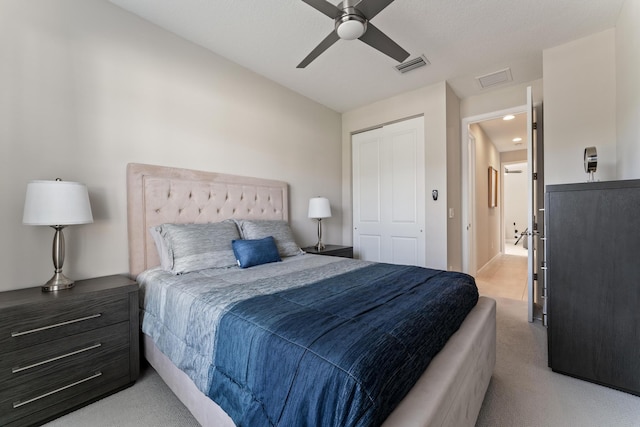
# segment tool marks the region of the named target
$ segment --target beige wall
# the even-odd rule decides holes
[[[106,2],[95,0],[3,0],[0,4],[0,182],[3,200],[0,210],[0,230],[4,244],[0,246],[1,291],[44,283],[54,273],[51,258],[52,228],[21,225],[26,184],[31,180],[59,178],[83,182],[88,186],[95,219],[94,224],[66,228],[67,249],[64,273],[76,279],[128,271],[125,169],[127,162],[149,163],[283,180],[290,184],[290,218],[297,238],[302,245],[315,243],[316,224],[306,216],[309,197],[320,195],[330,198],[334,217],[325,223],[325,242],[341,243],[341,115],[150,24]]]
[[[598,169],[594,178],[602,181],[616,179],[616,84],[615,29],[610,29],[560,46],[545,50],[543,54],[544,95],[544,143],[545,185],[587,181],[588,176],[584,171],[583,160],[584,147],[596,146],[598,153]]]
[[[351,138],[352,133],[414,116],[425,115],[425,138],[426,144],[425,173],[426,187],[428,195],[426,199],[426,266],[444,269],[448,268],[447,213],[449,196],[447,189],[447,84],[443,82],[418,89],[353,110],[343,113],[342,129],[343,183],[343,241],[352,242],[352,214],[351,209],[352,199]],[[435,202],[430,196],[432,189],[439,190],[439,199]],[[460,197],[458,194],[451,197]]]
[[[617,134],[617,178],[622,179],[640,179],[640,25],[640,0],[627,0],[624,4],[619,17],[616,28],[616,98],[617,122],[616,126]]]
[[[472,123],[470,127],[470,132],[475,139],[476,144],[475,191],[476,208],[475,225],[475,253],[476,257],[475,262],[476,269],[479,270],[488,262],[500,252],[501,206],[491,208],[488,203],[489,191],[488,168],[492,167],[498,171],[499,178],[501,168],[500,159],[500,154],[491,140],[477,123]],[[498,194],[502,193],[500,189],[502,184],[500,177],[498,183]]]
[[[448,209],[447,213],[448,267],[449,270],[462,271],[462,223],[461,219],[462,211],[462,194],[461,147],[460,140],[461,136],[460,117],[460,101],[451,88],[447,84],[446,89],[446,99],[447,143],[447,179]]]

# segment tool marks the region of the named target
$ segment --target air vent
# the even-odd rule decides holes
[[[430,64],[430,63],[424,55],[404,62],[394,67],[401,73],[406,73],[410,71]]]
[[[512,76],[510,68],[506,68],[492,73],[481,76],[476,78],[481,88],[486,88],[491,87],[512,81]]]

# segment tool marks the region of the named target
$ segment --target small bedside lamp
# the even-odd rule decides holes
[[[65,246],[63,228],[68,225],[84,224],[93,222],[92,213],[86,186],[75,182],[67,182],[57,179],[53,181],[33,181],[28,184],[27,189],[23,215],[23,223],[29,225],[47,225],[55,229],[52,252],[53,262],[55,270],[53,277],[42,287],[42,291],[55,291],[72,287],[74,282],[62,274],[65,252]]]
[[[323,197],[310,198],[309,204],[308,217],[314,219],[318,219],[318,241],[315,246],[318,251],[324,250],[325,246],[322,242],[322,231],[321,220],[325,218],[329,218],[332,216],[331,213],[330,204],[328,199]]]

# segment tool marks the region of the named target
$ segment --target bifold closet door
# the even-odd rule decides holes
[[[352,136],[353,185],[353,242],[355,255],[360,259],[381,262],[425,266],[425,166],[424,117],[418,117],[357,134]]]

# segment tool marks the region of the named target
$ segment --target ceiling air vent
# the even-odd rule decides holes
[[[510,68],[506,68],[492,73],[477,77],[476,78],[481,88],[486,88],[491,87],[508,82],[512,81],[512,76]]]
[[[396,66],[395,65],[395,69],[401,73],[406,73],[417,68],[425,66],[431,64],[424,55],[418,57],[404,62]]]

